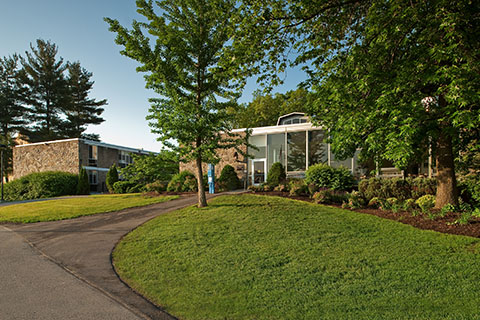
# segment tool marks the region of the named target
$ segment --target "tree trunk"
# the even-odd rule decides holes
[[[437,143],[436,157],[437,163],[437,182],[436,203],[435,208],[440,209],[447,204],[458,205],[458,192],[454,167],[454,158],[453,153],[452,140],[446,131],[441,131]]]
[[[205,190],[203,180],[203,174],[202,161],[201,156],[197,156],[196,162],[197,168],[197,173],[198,193],[198,206],[199,208],[206,207],[207,205]]]

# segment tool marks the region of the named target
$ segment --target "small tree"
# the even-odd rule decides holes
[[[230,165],[225,165],[221,172],[220,176],[218,180],[219,184],[227,190],[235,190],[240,187],[240,181],[236,172],[234,168]]]
[[[119,179],[119,177],[117,169],[115,164],[113,164],[110,168],[107,174],[106,180],[106,184],[108,189],[110,193],[113,193],[114,192],[114,188],[113,187],[114,183],[118,181]]]
[[[89,195],[90,193],[90,186],[87,173],[85,169],[86,168],[81,168],[78,178],[77,193],[79,195]]]
[[[195,161],[198,187],[198,206],[203,208],[207,205],[203,180],[202,163],[215,163],[219,160],[215,150],[231,148],[239,145],[243,142],[231,132],[230,117],[227,112],[228,108],[235,104],[241,82],[237,83],[232,82],[233,75],[238,70],[232,68],[233,62],[220,66],[218,62],[222,59],[224,47],[230,42],[231,19],[236,9],[236,0],[164,0],[155,2],[159,8],[153,7],[153,1],[137,0],[137,11],[148,19],[148,23],[133,22],[133,30],[126,30],[117,20],[105,19],[110,25],[110,30],[117,33],[116,43],[124,47],[121,53],[141,63],[137,70],[146,73],[147,88],[155,90],[161,97],[150,100],[152,104],[148,118],[153,132],[160,135],[159,139],[165,145],[178,152],[182,161]],[[161,16],[156,14],[157,8]],[[145,29],[149,35],[143,34]]]
[[[273,163],[271,168],[268,173],[267,178],[267,184],[271,185],[272,186],[276,186],[286,180],[286,175],[284,166],[279,162],[274,162],[276,163]]]

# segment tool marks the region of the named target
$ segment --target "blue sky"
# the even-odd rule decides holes
[[[137,62],[119,54],[121,48],[114,43],[115,34],[109,32],[107,24],[103,20],[103,16],[117,19],[123,26],[130,26],[133,19],[141,20],[141,16],[136,11],[135,0],[1,0],[0,21],[0,57],[7,56],[16,53],[23,55],[38,38],[49,40],[58,45],[59,55],[66,61],[80,61],[81,65],[92,73],[95,84],[90,96],[95,98],[109,100],[103,116],[106,121],[100,125],[90,126],[87,132],[98,133],[105,142],[156,151],[162,147],[156,140],[156,136],[152,134],[145,119],[149,107],[148,98],[156,96],[154,92],[146,89],[142,74],[136,72]],[[274,92],[285,92],[295,88],[299,82],[305,79],[305,75],[300,70],[288,70],[284,85],[275,89]],[[247,84],[240,102],[247,102],[251,100],[253,91],[258,88],[253,78]]]

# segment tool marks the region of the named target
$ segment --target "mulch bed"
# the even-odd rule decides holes
[[[344,209],[347,210],[368,214],[396,221],[413,226],[420,229],[431,230],[439,232],[480,238],[480,218],[473,218],[468,224],[460,225],[461,224],[450,225],[447,223],[452,223],[460,217],[460,213],[449,213],[443,217],[437,217],[433,220],[422,214],[413,217],[410,212],[402,211],[396,213],[386,210],[367,208],[362,209]],[[277,196],[304,201],[309,202],[313,202],[313,200],[306,196],[291,196],[286,192],[272,191],[274,192],[255,192],[255,194],[271,196]],[[339,205],[329,205],[333,207],[340,208],[342,207]],[[433,213],[440,213],[438,211]]]

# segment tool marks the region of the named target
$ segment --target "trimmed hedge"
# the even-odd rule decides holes
[[[8,201],[25,200],[56,197],[66,195],[75,195],[78,181],[78,176],[71,173],[56,171],[33,173],[8,183],[4,184],[4,198]]]
[[[188,171],[183,171],[179,173],[174,175],[168,184],[167,189],[167,191],[174,192],[181,192],[198,191],[198,188],[197,181],[194,174]]]
[[[430,178],[414,178],[416,179],[408,178],[405,179],[399,178],[384,179],[380,178],[371,178],[360,181],[358,188],[360,192],[367,202],[374,198],[385,199],[392,198],[396,198],[401,201],[408,199],[417,199],[425,195],[435,195],[437,182],[436,179]]]
[[[339,168],[334,168],[323,163],[319,163],[309,167],[305,174],[305,181],[307,185],[313,184],[320,188],[324,188],[343,191],[347,191],[352,190],[355,184],[355,180],[353,176],[349,170],[343,167]]]
[[[118,181],[113,184],[113,192],[117,194],[132,193],[136,193],[141,191],[141,186],[136,183],[137,182],[125,181]]]

